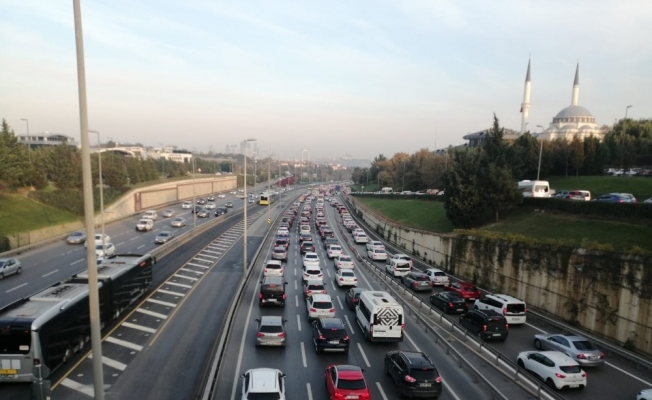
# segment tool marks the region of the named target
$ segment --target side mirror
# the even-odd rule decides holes
[[[282,374],[281,377],[285,378],[286,376],[286,374]]]
[[[245,374],[241,374],[241,377],[244,378],[245,378]]]
[[[283,319],[283,323],[287,322],[288,320],[287,319]]]
[[[363,373],[367,371],[365,369],[361,369],[361,373],[362,371]]]
[[[263,282],[261,279],[260,283],[262,284]]]
[[[260,322],[260,319],[255,319],[256,322]]]
[[[287,285],[288,284],[287,280],[285,283],[284,281],[284,285]]]

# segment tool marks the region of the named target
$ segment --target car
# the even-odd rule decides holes
[[[359,301],[359,297],[362,292],[369,289],[357,288],[358,287],[354,288],[348,289],[345,295],[345,300],[350,310],[354,310],[357,305],[358,305]]]
[[[6,276],[14,274],[20,274],[22,271],[22,264],[18,259],[14,258],[0,258],[0,280],[5,278]]]
[[[496,340],[505,341],[508,336],[508,324],[504,316],[492,310],[470,310],[470,311],[460,316],[459,321],[460,325],[468,330],[473,335],[475,335],[482,340]]]
[[[314,266],[319,267],[320,263],[319,255],[315,252],[309,252],[309,251],[304,253],[302,261],[302,264],[304,267],[309,266]]]
[[[645,389],[640,391],[637,395],[636,400],[652,400],[652,388],[648,389]]]
[[[353,365],[333,365],[328,366],[325,371],[325,383],[328,394],[328,398],[331,400],[347,399],[370,400],[371,396],[369,389],[363,374],[364,370],[357,366]]]
[[[355,264],[351,256],[350,256],[346,254],[341,254],[336,257],[334,261],[334,265],[336,269],[353,269],[355,266]]]
[[[373,261],[386,261],[388,258],[388,254],[384,249],[374,248],[367,251],[367,257]]]
[[[221,193],[216,196],[219,198],[224,198],[227,196],[223,193]]]
[[[429,298],[431,304],[436,307],[440,309],[446,313],[464,313],[468,312],[468,304],[464,298],[459,294],[455,292],[441,292],[439,293],[431,294]]]
[[[342,352],[347,355],[349,351],[349,337],[343,321],[339,318],[319,318],[313,322],[312,331],[312,337],[315,350],[316,353],[329,352]]]
[[[449,291],[456,292],[463,296],[467,301],[473,301],[482,297],[482,294],[476,286],[469,282],[457,281],[444,286],[444,291]]]
[[[435,268],[429,268],[423,271],[429,278],[434,285],[445,285],[450,284],[450,279],[448,275],[443,271],[439,269]]]
[[[226,202],[225,205],[226,208],[233,208],[233,203],[231,202]]]
[[[96,233],[95,235],[94,233],[94,240],[92,244],[94,245],[99,244],[112,242],[110,236],[104,234],[104,235],[100,233]],[[84,243],[85,247],[88,245],[88,240]]]
[[[395,350],[387,352],[384,358],[384,371],[397,385],[397,389],[400,397],[416,397],[439,398],[442,393],[443,382],[438,370],[430,359],[425,353],[416,351]]]
[[[136,225],[136,231],[150,231],[153,229],[154,221],[151,219],[147,218],[143,218],[138,221]]]
[[[553,334],[535,334],[534,343],[534,347],[539,350],[549,350],[558,351],[563,353],[572,359],[583,367],[592,366],[598,366],[604,364],[605,354],[601,351],[589,340],[581,336],[575,335]]]
[[[302,279],[305,281],[311,279],[323,279],[323,274],[320,267],[318,266],[311,265],[307,266],[304,266],[302,270]]]
[[[111,243],[107,243],[105,244],[97,244],[95,247],[95,251],[96,257],[101,258],[109,257],[116,254],[116,250],[114,245]]]
[[[276,346],[285,347],[287,340],[285,324],[288,321],[280,316],[263,316],[259,319],[254,320],[258,323],[256,337],[256,346]]]
[[[181,217],[175,217],[171,222],[171,227],[182,227],[186,226],[186,219]]]
[[[338,269],[335,275],[334,280],[339,287],[352,286],[357,286],[358,281],[354,272],[350,269]]]
[[[255,202],[255,200],[253,198],[249,198],[248,201],[249,204],[251,204]]]
[[[388,259],[391,260],[400,260],[409,263],[410,269],[413,268],[413,261],[411,257],[406,254],[400,253],[398,253],[393,255]]]
[[[275,305],[283,307],[285,306],[286,295],[285,288],[287,284],[283,279],[283,277],[273,276],[266,276],[260,282],[261,284],[259,292],[259,306],[261,307],[267,305]]]
[[[201,205],[205,205],[206,204],[206,200],[202,198],[200,198],[196,200],[197,204]]]
[[[208,202],[213,202],[215,201],[215,197],[213,196],[208,196],[207,199]]]
[[[285,393],[285,375],[281,370],[269,368],[256,368],[247,371],[241,375],[243,380],[242,385],[242,395],[241,400],[258,400],[263,399],[286,400]]]
[[[230,191],[229,194],[230,194],[234,195],[238,193],[235,191]]]
[[[327,247],[334,244],[339,244],[339,241],[335,238],[331,237],[327,237],[322,241],[325,250],[329,248]]]
[[[66,237],[66,242],[69,244],[83,244],[86,240],[86,235],[85,233],[80,231],[76,231],[69,234],[67,238]]]
[[[324,284],[322,278],[310,278],[312,279],[305,280],[303,286],[304,293],[304,297],[307,298],[315,294],[326,294],[327,292]]]
[[[207,202],[206,206],[205,204],[205,209],[208,210],[213,210],[217,208],[217,205],[213,202]]]
[[[154,210],[147,210],[143,215],[141,218],[148,218],[154,220],[158,219],[157,218],[157,212]]]
[[[276,246],[272,251],[271,258],[277,260],[286,261],[288,256],[288,252],[286,248],[283,246]]]
[[[191,208],[191,213],[196,213],[204,209],[202,208],[204,207],[202,207],[198,205],[196,206],[192,209]]]
[[[160,231],[156,236],[154,240],[155,244],[162,244],[166,243],[171,240],[174,236],[172,232],[168,231]]]
[[[412,271],[401,277],[401,282],[407,287],[415,291],[431,291],[433,285],[430,279],[427,274],[420,272]]]
[[[174,210],[169,209],[164,211],[163,210],[162,216],[165,218],[170,218],[174,216],[175,212]]]
[[[217,217],[218,216],[227,214],[228,210],[229,209],[222,207],[218,207],[220,208],[217,208],[214,215]]]
[[[189,201],[184,201],[182,204],[182,209],[191,209],[192,207],[192,203]]]
[[[383,243],[379,241],[371,240],[373,241],[369,241],[366,245],[366,250],[369,251],[374,249],[378,249],[385,250],[385,247]]]
[[[526,351],[518,354],[517,359],[518,366],[526,370],[547,384],[550,388],[560,390],[573,388],[584,389],[587,384],[587,375],[578,363],[563,353],[556,351]]]
[[[367,243],[368,239],[368,236],[364,233],[359,233],[353,236],[355,244],[362,244]]]
[[[268,260],[264,266],[263,269],[263,276],[283,276],[284,270],[282,262],[278,260]]]
[[[327,258],[332,259],[338,256],[342,253],[342,247],[337,244],[333,244],[328,247],[327,252]]]
[[[522,300],[506,294],[487,294],[487,295],[475,301],[473,308],[476,309],[488,309],[493,310],[500,314],[504,315],[509,325],[525,324],[527,316],[526,315],[527,310],[526,303]]]
[[[652,204],[652,197],[649,198],[644,200],[643,203],[648,204]]]
[[[196,212],[197,219],[198,218],[208,218],[210,214],[207,210],[203,209],[202,209]]]
[[[623,193],[610,193],[606,194],[596,197],[594,201],[602,202],[606,202],[625,203],[636,202],[636,199],[632,195],[628,195]]]
[[[289,247],[290,241],[288,237],[277,237],[274,243],[274,246],[277,247],[283,247],[287,249]]]
[[[335,307],[333,303],[330,295],[326,294],[314,294],[306,298],[307,308],[307,312],[308,320],[310,321],[317,318],[324,317],[335,317]]]

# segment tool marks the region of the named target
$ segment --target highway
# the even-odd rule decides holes
[[[636,399],[636,394],[642,389],[652,387],[652,371],[639,368],[631,362],[618,357],[612,357],[605,351],[607,355],[604,365],[597,367],[587,367],[588,383],[584,390],[566,391],[560,392],[566,399]],[[527,323],[521,326],[510,326],[509,336],[506,342],[490,342],[490,346],[505,357],[515,363],[518,352],[536,350],[533,345],[534,334],[543,333],[562,333],[542,321],[535,318],[529,317]],[[399,250],[378,236],[351,213],[361,227],[362,226],[371,238],[382,241],[390,254],[403,251]],[[444,330],[450,331],[450,324],[445,321],[440,324],[438,317],[431,317],[432,322],[442,326]],[[420,297],[423,302],[428,303],[429,293],[420,292],[413,295]],[[366,247],[358,244],[355,249],[362,255],[366,256]],[[415,260],[415,268],[425,268],[420,263]],[[386,275],[388,279],[392,279],[400,286],[400,280]],[[435,287],[431,293],[441,292],[442,288]],[[384,267],[384,262],[374,262],[379,267]],[[455,314],[453,318],[457,321]],[[456,336],[461,338],[461,334]]]

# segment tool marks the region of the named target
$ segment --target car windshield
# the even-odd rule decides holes
[[[444,277],[447,275],[443,272],[436,272],[435,271],[434,276],[440,277]]]
[[[462,289],[463,291],[468,292],[473,292],[477,291],[477,288],[474,286],[463,286]]]
[[[414,275],[413,278],[416,281],[427,281],[430,279],[425,275]]]
[[[355,274],[353,272],[349,271],[341,271],[341,275],[345,277],[355,277]]]
[[[337,387],[340,389],[351,390],[361,390],[366,388],[366,385],[364,380],[360,379],[353,380],[349,380],[339,379],[337,383]]]
[[[307,259],[318,259],[318,256],[315,254],[306,254],[305,257]]]
[[[308,290],[314,290],[312,291],[319,290],[324,290],[325,288],[323,284],[312,284],[308,286]]]
[[[282,333],[284,328],[280,325],[261,325],[259,331],[263,333]]]
[[[590,342],[586,340],[581,340],[579,341],[573,341],[575,348],[581,351],[588,351],[597,350],[597,348]]]
[[[570,374],[571,373],[581,373],[582,371],[580,366],[578,365],[573,365],[571,366],[561,366],[559,367],[562,372]]]
[[[437,378],[438,374],[436,370],[432,369],[425,368],[423,369],[411,369],[410,372],[410,376],[417,380],[417,381],[434,380]]]
[[[159,233],[159,235],[157,236],[162,237],[167,237],[170,235],[167,233]]]
[[[280,269],[282,268],[281,265],[273,264],[269,264],[265,267],[268,269]]]
[[[82,233],[76,232],[74,233],[73,233],[69,236],[82,236]]]

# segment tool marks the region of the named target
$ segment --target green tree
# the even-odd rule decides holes
[[[57,188],[62,189],[82,188],[82,176],[80,155],[77,150],[64,143],[44,150],[44,165],[47,177]]]
[[[29,183],[33,173],[32,167],[29,162],[29,157],[27,147],[19,143],[14,133],[10,128],[5,119],[2,120],[2,129],[0,132],[0,183],[0,187],[5,187],[12,190],[25,185]]]
[[[483,206],[483,201],[481,195],[481,190],[480,177],[478,172],[481,167],[481,155],[478,150],[455,151],[452,154],[450,167],[444,176],[444,180],[445,201],[444,205],[448,219],[456,226],[467,228],[477,227],[487,220],[486,207]]]
[[[570,144],[570,151],[571,149],[570,157],[570,161],[571,165],[576,171],[576,176],[579,176],[579,169],[583,166],[585,158],[584,148],[584,144],[582,140],[581,141],[576,135],[572,140]]]

